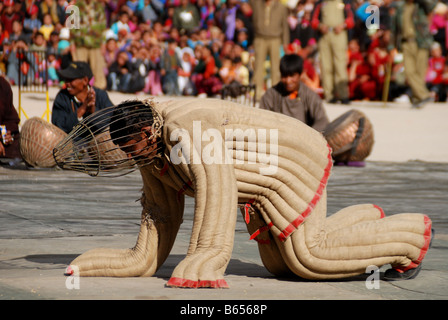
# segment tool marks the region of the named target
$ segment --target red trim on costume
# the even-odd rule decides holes
[[[67,275],[72,275],[74,274],[74,270],[72,269],[70,265],[66,268],[66,270],[64,274]]]
[[[385,216],[384,210],[380,207],[376,205],[372,205],[375,206],[373,207],[380,211],[380,219],[384,218]]]
[[[403,273],[407,271],[415,268],[418,267],[418,263],[411,262],[407,267],[395,267],[394,269],[400,273]]]
[[[324,191],[328,181],[331,171],[333,162],[332,161],[332,157],[331,155],[332,151],[331,147],[327,144],[329,151],[327,156],[328,160],[327,165],[324,171],[324,175],[321,180],[318,188],[313,198],[304,211],[293,221],[282,231],[278,237],[281,241],[285,241],[304,221],[312,212],[319,201]]]
[[[192,280],[185,279],[181,278],[173,277],[167,282],[167,286],[174,287],[196,288],[229,288],[229,286],[225,280],[223,279],[219,279],[215,281],[207,280],[196,281]]]
[[[264,226],[260,228],[256,231],[250,236],[249,240],[253,240],[254,239],[261,233],[269,230],[273,225],[273,224],[271,221],[269,224]]]
[[[167,161],[164,166],[161,170],[160,172],[160,176],[166,175],[164,174],[168,171],[169,165],[169,164]]]
[[[431,219],[427,216],[425,214],[424,218],[425,228],[424,236],[425,242],[420,252],[419,256],[417,260],[413,261],[406,267],[394,267],[395,270],[401,273],[415,268],[421,263],[425,256],[429,248],[430,243],[431,239],[431,235],[432,231],[431,232],[432,223]]]
[[[249,224],[250,220],[250,218],[249,209],[254,202],[254,200],[252,199],[250,200],[246,203],[244,208],[245,212],[245,220],[246,224]]]
[[[431,235],[432,231],[431,232],[432,223],[431,219],[427,216],[425,214],[424,218],[425,228],[424,239],[425,237],[425,243],[420,252],[420,254],[416,261],[417,264],[421,263],[421,262],[425,256],[429,248],[430,243],[431,239]]]

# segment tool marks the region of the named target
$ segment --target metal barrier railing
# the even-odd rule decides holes
[[[46,51],[33,51],[20,49],[18,52],[19,73],[18,82],[19,96],[18,94],[19,104],[18,109],[20,118],[22,113],[28,120],[28,116],[22,105],[22,93],[46,93],[46,109],[41,118],[46,120],[48,123],[50,120],[50,114],[48,80],[48,59]]]

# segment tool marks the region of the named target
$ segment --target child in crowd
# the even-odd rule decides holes
[[[119,51],[116,38],[118,38],[114,35],[107,38],[105,46],[102,49],[103,51],[103,55],[106,63],[105,72],[106,76],[108,74],[109,68],[116,59]]]
[[[222,65],[220,69],[219,70],[219,75],[221,80],[224,85],[228,85],[229,84],[234,80],[235,76],[235,72],[234,67],[232,63],[232,60],[228,58],[224,58],[222,61]]]
[[[125,51],[121,51],[118,55],[116,61],[113,62],[109,68],[109,72],[107,77],[108,85],[108,90],[124,92],[128,92],[129,87],[129,83],[131,79],[131,65],[129,61],[128,55]]]
[[[32,43],[29,47],[29,50],[36,51],[46,51],[47,49],[47,42],[44,36],[41,32],[36,32],[33,37],[32,39]]]
[[[197,92],[200,97],[215,96],[221,93],[222,84],[220,80],[216,75],[218,71],[210,48],[206,46],[200,46],[201,50],[200,57],[194,71],[192,78],[192,80],[195,85]]]
[[[43,16],[43,24],[39,29],[39,30],[43,35],[46,41],[49,41],[51,33],[54,31],[55,27],[54,27],[51,14],[48,13]]]
[[[21,21],[19,20],[14,20],[12,23],[12,32],[9,33],[9,40],[12,42],[20,40],[24,40],[27,45],[32,41],[32,35],[28,35],[23,31],[23,27]]]
[[[119,20],[116,22],[112,24],[111,29],[117,36],[120,30],[126,30],[127,35],[128,34],[131,33],[131,28],[129,24],[129,16],[128,12],[124,11],[122,11],[119,16]]]
[[[440,101],[439,98],[443,81],[443,74],[445,70],[445,58],[442,54],[442,47],[438,42],[434,42],[431,48],[430,53],[430,57],[428,63],[428,68],[426,77],[426,81],[428,89],[435,95],[435,101]]]
[[[161,80],[161,69],[160,65],[161,57],[161,46],[157,43],[152,45],[151,45],[149,50],[148,57],[149,70],[145,85],[144,92],[151,94],[155,96],[159,96],[163,94]]]
[[[153,25],[153,36],[156,40],[160,42],[164,42],[167,38],[168,40],[168,35],[164,29],[162,24],[160,21],[156,21]]]
[[[23,28],[26,33],[30,33],[33,34],[37,32],[42,27],[42,23],[38,16],[39,14],[39,10],[37,6],[33,4],[29,12],[30,16],[25,18],[23,25]]]
[[[143,45],[148,47],[148,48],[153,44],[157,43],[153,37],[153,35],[152,30],[147,30],[142,33],[142,37],[141,41]]]
[[[130,60],[132,69],[131,70],[131,77],[128,92],[133,93],[139,93],[143,91],[145,87],[147,77],[150,69],[149,58],[149,53],[146,47],[138,45],[137,46],[138,42],[136,42],[133,47],[133,54]]]
[[[235,73],[235,81],[244,86],[250,85],[249,84],[249,69],[244,65],[241,57],[235,57],[234,61],[233,61]]]
[[[57,72],[60,70],[60,61],[59,61],[54,53],[50,53],[49,55],[48,53],[48,63],[46,67],[47,67],[48,71],[48,84],[49,86],[58,85],[59,81],[59,77]]]
[[[181,49],[181,65],[178,71],[178,82],[179,90],[182,95],[190,96],[195,94],[195,89],[193,84],[190,78],[194,67],[195,62],[194,57],[194,53],[192,49],[188,47],[184,47],[186,48]]]
[[[128,45],[129,46],[131,40],[130,38],[130,34],[124,29],[118,30],[117,45],[120,51],[128,50],[127,49]]]
[[[209,46],[210,44],[210,37],[209,33],[207,29],[200,29],[197,34],[198,34],[198,42],[205,46]]]
[[[349,87],[349,91],[350,99],[369,100],[374,99],[377,93],[377,87],[375,82],[372,77],[372,65],[367,62],[364,54],[360,52],[360,47],[359,43],[355,38],[349,42],[349,60],[348,67]]]
[[[47,52],[49,52],[54,53],[58,58],[58,52],[59,36],[59,32],[55,31],[53,31],[50,36],[50,38],[48,42],[47,43]]]

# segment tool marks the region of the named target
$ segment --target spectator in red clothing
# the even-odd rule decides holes
[[[193,83],[195,84],[198,95],[202,97],[209,96],[214,96],[220,93],[222,88],[222,83],[216,75],[218,71],[216,66],[215,61],[210,48],[206,46],[202,46],[200,52],[200,56],[197,64],[194,70],[194,74],[192,76]]]
[[[5,0],[4,3],[4,9],[1,15],[1,16],[0,20],[3,26],[4,30],[8,32],[11,35],[13,32],[13,28],[12,26],[14,21],[19,21],[21,25],[22,23],[22,16],[18,13],[15,10],[14,5],[14,1],[12,0]]]
[[[355,60],[363,60],[364,58],[362,53],[361,52],[359,41],[357,39],[353,39],[349,41],[348,48],[348,55],[349,63],[348,65]]]
[[[440,90],[443,82],[443,76],[445,68],[445,64],[446,58],[442,54],[442,47],[438,42],[434,42],[431,48],[430,57],[428,61],[428,68],[426,77],[426,81],[428,89],[435,94],[435,101],[440,101],[439,98],[441,94]]]
[[[0,21],[0,51],[2,51],[3,46],[3,42],[4,42],[9,39],[9,35],[8,31],[4,30],[3,25]]]
[[[371,74],[373,79],[376,83],[377,93],[375,99],[382,100],[382,92],[384,85],[387,70],[389,61],[390,61],[391,57],[387,50],[387,46],[389,33],[387,32],[379,31],[369,47],[368,58],[368,62],[371,67]]]
[[[349,43],[349,60],[348,65],[349,87],[349,91],[350,99],[357,100],[374,100],[377,95],[377,85],[372,76],[371,77],[372,70],[371,66],[365,61],[364,55],[360,52],[360,48],[359,43],[356,39],[352,39]]]
[[[318,94],[323,98],[323,90],[320,83],[320,78],[318,73],[315,68],[314,63],[315,65],[315,60],[313,56],[309,56],[304,60],[303,71],[303,72],[301,76],[301,81],[305,84],[311,89]]]

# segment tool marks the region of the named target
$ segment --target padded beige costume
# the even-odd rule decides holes
[[[267,269],[275,275],[295,274],[306,279],[334,279],[365,273],[368,266],[389,264],[401,270],[416,267],[422,260],[428,248],[431,234],[431,221],[423,214],[400,214],[385,218],[382,208],[369,204],[356,205],[343,209],[327,218],[326,189],[332,166],[331,151],[322,135],[295,119],[273,112],[246,107],[222,100],[186,99],[154,104],[154,108],[161,114],[164,121],[162,139],[166,146],[165,157],[140,169],[143,179],[142,216],[140,233],[135,247],[127,250],[97,249],[86,252],[74,260],[71,265],[78,268],[81,276],[152,276],[163,263],[171,250],[182,219],[185,195],[195,196],[194,221],[189,249],[185,258],[175,269],[167,285],[174,287],[228,287],[223,276],[232,254],[237,204],[241,207],[251,239],[257,240],[262,260]],[[205,154],[211,132],[206,129],[218,130],[223,137],[222,149],[232,150],[233,162],[225,164],[195,163],[192,157]],[[259,136],[257,149],[253,150],[244,135],[233,135],[231,140],[226,135],[226,129],[253,129],[257,132],[267,129],[266,144]],[[189,163],[171,164],[170,152],[180,146],[190,155]],[[266,154],[275,154],[276,139],[278,139],[278,163],[268,163],[274,159],[262,158],[260,145],[267,147]],[[202,144],[193,145],[194,129],[193,121],[200,121]],[[191,139],[180,142],[171,137],[181,129],[187,130]],[[272,174],[260,174],[260,170],[274,165],[276,169]],[[248,161],[253,154],[257,154],[257,162]]]

